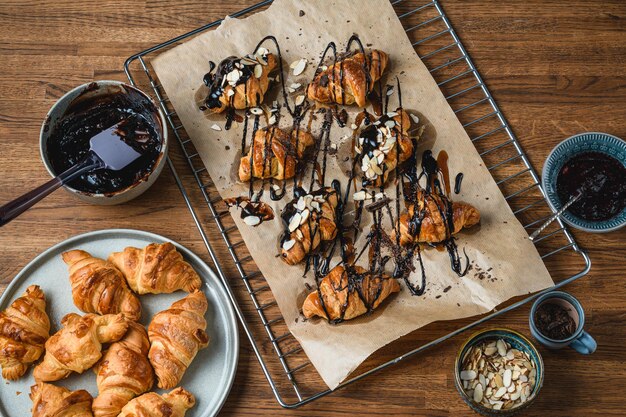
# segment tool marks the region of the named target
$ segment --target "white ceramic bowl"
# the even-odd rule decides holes
[[[165,164],[168,147],[168,133],[166,120],[162,111],[148,95],[134,87],[118,81],[102,80],[88,83],[77,87],[68,92],[57,101],[49,111],[42,126],[40,134],[40,151],[42,160],[48,172],[53,178],[56,174],[52,167],[47,154],[47,142],[56,125],[63,117],[73,101],[79,98],[92,98],[119,93],[127,94],[134,92],[148,99],[154,109],[154,113],[158,115],[156,119],[155,128],[160,134],[162,143],[160,153],[150,173],[140,181],[129,186],[111,193],[99,194],[83,191],[64,185],[65,189],[83,201],[98,205],[113,205],[127,202],[145,192],[156,180],[160,174]]]

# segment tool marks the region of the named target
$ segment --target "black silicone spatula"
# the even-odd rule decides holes
[[[0,207],[0,226],[4,225],[65,184],[84,173],[92,170],[104,168],[120,171],[142,155],[121,139],[118,133],[118,128],[127,121],[125,120],[99,133],[90,139],[90,150],[87,156],[80,162],[46,183],[32,190],[12,201]]]

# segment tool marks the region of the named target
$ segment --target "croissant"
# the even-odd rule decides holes
[[[82,311],[87,313],[108,314],[122,313],[127,318],[131,320],[139,320],[141,313],[141,305],[139,300],[130,290],[122,273],[111,263],[92,256],[83,250],[73,250],[62,254],[62,258],[69,268],[74,304]]]
[[[361,52],[352,55],[330,66],[317,74],[307,88],[307,98],[323,103],[334,103],[346,105],[356,104],[361,108],[365,107],[368,95],[373,91],[375,83],[380,79],[388,64],[388,56],[385,52],[378,50],[372,50],[370,54],[365,55]]]
[[[74,313],[70,313],[61,320],[62,328],[48,339],[45,345],[46,351],[43,361],[34,368],[34,377],[36,381],[55,381],[69,376],[72,372],[81,373],[90,368],[101,358],[102,343],[108,343],[116,341],[123,337],[127,330],[128,323],[122,314],[101,316],[93,314],[88,314],[82,317]]]
[[[123,274],[132,290],[138,294],[151,294],[170,293],[180,290],[188,292],[201,288],[202,280],[194,270],[183,258],[172,243],[168,242],[161,244],[151,243],[143,249],[128,247],[121,252],[112,253],[108,260],[116,266]]]
[[[206,332],[207,323],[204,317],[208,307],[208,302],[204,294],[200,291],[195,291],[184,298],[172,304],[170,308],[155,315],[148,328],[148,333],[150,341],[149,359],[156,374],[159,388],[170,389],[177,385],[199,350],[208,346],[209,338]]]
[[[434,194],[424,197],[423,191],[419,191],[417,202],[419,211],[423,215],[419,229],[419,236],[416,236],[416,230],[411,230],[410,224],[415,215],[415,204],[409,204],[407,211],[401,214],[399,222],[400,236],[400,244],[403,246],[409,246],[415,243],[438,243],[444,241],[451,235],[458,233],[461,229],[473,226],[480,222],[480,213],[476,208],[469,204],[461,202],[452,202],[452,217],[453,229],[448,231],[447,220],[442,217],[442,213],[446,213],[446,209],[440,196]],[[417,218],[421,215],[418,213]]]
[[[218,65],[213,75],[213,68],[204,77],[204,84],[210,89],[200,109],[207,110],[211,113],[222,113],[226,108],[244,109],[261,105],[269,86],[269,75],[276,69],[278,61],[275,55],[269,52],[264,48],[259,48],[256,54],[240,58],[232,56],[225,59]]]
[[[410,117],[404,110],[400,109],[398,111],[387,113],[373,123],[365,127],[360,133],[355,148],[357,163],[365,179],[366,185],[379,187],[387,181],[388,176],[396,167],[398,162],[403,163],[413,154],[414,148],[413,142],[407,133],[411,125]]]
[[[33,403],[32,414],[33,417],[93,417],[91,408],[92,402],[92,397],[87,391],[83,390],[71,391],[65,388],[42,382],[39,382],[31,387],[30,397]]]
[[[306,195],[301,196],[287,204],[281,215],[286,228],[281,241],[281,259],[289,265],[294,265],[300,262],[310,253],[316,249],[322,241],[328,241],[335,238],[337,231],[335,216],[335,211],[338,201],[335,189],[329,187]]]
[[[50,325],[49,319],[46,313],[46,302],[44,293],[39,286],[33,285],[28,287],[23,295],[15,300],[6,310],[0,313],[0,364],[3,378],[10,380],[16,380],[25,374],[30,364],[38,360],[44,351],[44,344],[49,337]]]
[[[147,333],[142,324],[130,322],[128,331],[123,339],[112,344],[94,369],[97,377],[97,383],[99,394],[94,400],[92,408],[95,417],[116,417],[124,406],[133,398],[150,390],[154,382],[154,374],[148,359],[148,353],[150,346]]]
[[[162,395],[152,392],[144,394],[132,400],[122,408],[121,412],[117,417],[184,417],[185,413],[195,405],[195,396],[181,387],[179,387],[168,393]]]
[[[399,292],[400,287],[396,280],[385,275],[372,277],[370,272],[359,266],[349,266],[347,271],[343,265],[339,264],[334,268],[319,282],[319,291],[314,291],[307,296],[302,307],[303,314],[307,318],[318,316],[334,322],[352,319],[368,312],[376,308],[388,297],[393,293]],[[320,297],[320,292],[323,299],[323,303]]]
[[[252,144],[247,154],[241,157],[239,169],[239,179],[243,182],[250,181],[251,177],[263,179],[272,178],[280,180],[294,178],[299,162],[304,156],[306,149],[315,143],[310,133],[299,130],[288,133],[276,127],[272,127],[260,129],[256,131]]]

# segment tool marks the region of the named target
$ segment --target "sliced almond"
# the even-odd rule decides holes
[[[273,115],[269,118],[268,123],[270,125],[274,125],[276,122],[277,121],[276,116]]]
[[[473,400],[478,403],[479,403],[482,401],[483,397],[483,387],[481,383],[477,384],[474,390],[473,396]]]
[[[504,372],[503,377],[503,384],[505,387],[509,387],[511,385],[512,377],[512,373],[510,369],[506,369]]]
[[[496,346],[498,350],[498,352],[502,357],[506,356],[507,352],[507,349],[505,343],[502,339],[498,339],[497,343],[496,341]]]
[[[256,64],[254,68],[254,75],[257,79],[261,77],[263,73],[263,69],[261,65],[260,64]]]
[[[304,197],[300,196],[296,204],[296,208],[300,211],[304,210],[306,207],[306,203]]]
[[[250,109],[250,112],[255,115],[261,115],[263,114],[263,110],[262,109],[258,107],[255,107]]]
[[[256,226],[261,223],[261,219],[259,217],[255,216],[248,216],[243,219],[246,224],[250,226]]]
[[[304,103],[305,97],[304,95],[298,95],[295,100],[295,104],[298,106]]]
[[[300,223],[301,217],[300,213],[295,213],[293,217],[291,219],[288,228],[290,232],[292,232],[296,230],[299,227]]]
[[[235,94],[235,90],[231,88],[226,91],[227,98],[228,97],[230,97],[234,95]]]
[[[283,250],[288,251],[295,245],[296,241],[297,240],[291,239],[289,240],[284,242],[282,246]]]
[[[473,380],[477,377],[477,373],[473,370],[462,370],[460,374],[460,378],[463,380]]]
[[[497,399],[502,397],[507,391],[507,388],[503,387],[501,387],[494,393],[493,397]]]
[[[366,198],[367,194],[365,191],[361,190],[353,194],[353,200],[356,201],[364,201]]]
[[[302,58],[294,64],[296,65],[292,67],[293,69],[293,73],[296,77],[297,76],[303,73],[307,64],[307,60],[306,58]],[[293,62],[292,65],[294,65]]]
[[[304,209],[301,213],[301,218],[300,223],[301,225],[305,223],[308,218],[310,213],[309,209]]]
[[[214,123],[211,127],[211,129],[215,130],[216,131],[221,131],[222,129],[219,125],[215,124]]]

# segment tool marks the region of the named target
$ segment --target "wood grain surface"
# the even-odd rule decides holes
[[[492,0],[442,0],[443,7],[537,170],[549,152],[561,139],[584,131],[602,131],[626,138],[626,3],[621,0],[502,1]],[[122,63],[132,54],[248,6],[252,1],[89,0],[78,2],[66,0],[0,1],[0,202],[7,201],[49,178],[39,158],[38,134],[46,112],[59,97],[74,86],[95,79],[125,80]],[[598,351],[587,358],[568,349],[556,352],[540,348],[545,362],[545,383],[539,398],[524,415],[581,416],[626,414],[626,372],[623,349],[626,344],[626,288],[623,271],[626,264],[626,229],[608,234],[573,233],[594,263],[588,276],[565,288],[581,300],[587,312],[587,329],[598,341]],[[358,414],[448,416],[474,415],[455,392],[452,373],[455,354],[467,333],[295,411],[283,409],[277,403],[243,332],[238,375],[221,415],[354,415]],[[82,203],[60,190],[0,230],[0,293],[26,263],[48,247],[75,234],[106,228],[137,228],[161,234],[186,246],[209,262],[209,256],[170,171],[166,168],[154,186],[138,199],[118,207],[97,207]],[[366,364],[372,366],[469,321],[432,325],[391,345]],[[203,211],[201,217],[239,299],[246,301],[243,286],[221,240]],[[529,336],[527,306],[493,320],[489,325],[511,327]],[[176,143],[170,154],[184,183],[192,190],[194,181]],[[562,277],[581,268],[571,257],[550,261],[550,269]],[[397,7],[400,13],[423,1],[405,1]],[[271,358],[271,345],[261,342],[261,352]],[[254,314],[249,301],[241,304],[247,315]],[[191,191],[192,200],[199,206],[201,201],[198,192]],[[307,376],[295,376],[310,384]]]

